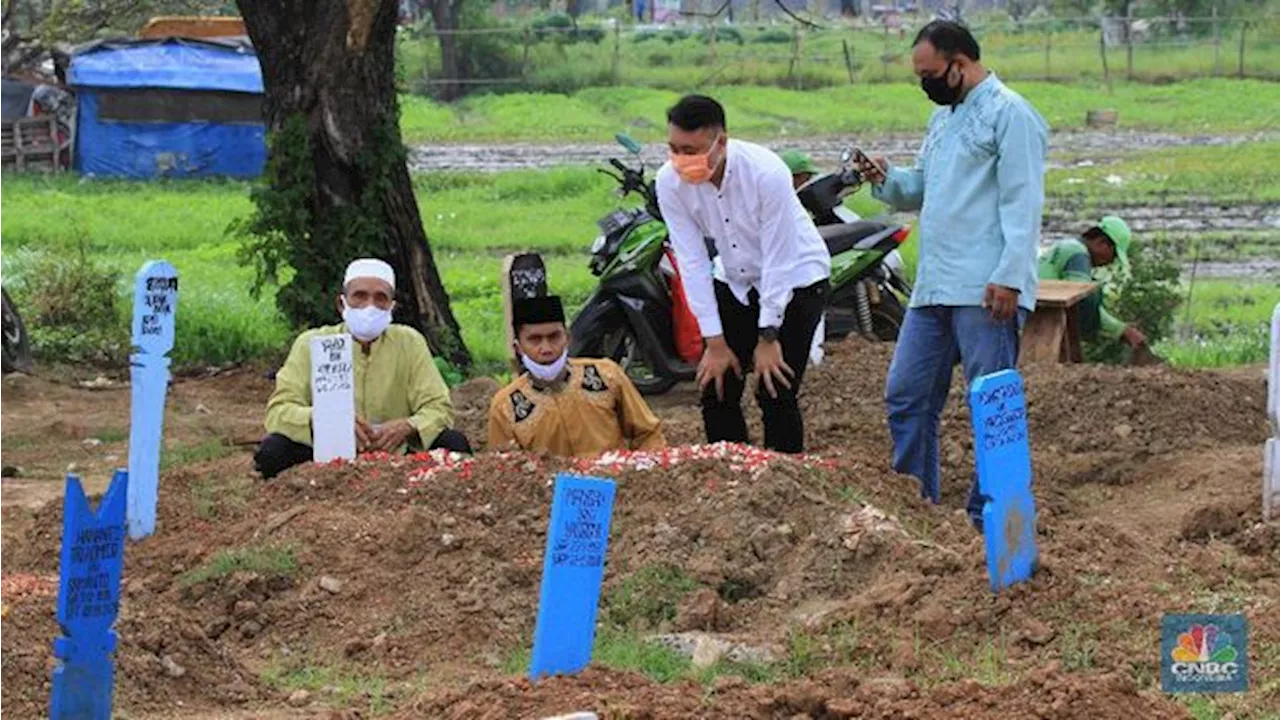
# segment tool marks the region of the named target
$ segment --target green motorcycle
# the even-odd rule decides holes
[[[610,158],[612,170],[600,169],[619,183],[619,196],[640,195],[642,206],[615,210],[597,221],[600,232],[591,245],[590,269],[601,283],[572,322],[570,355],[576,357],[608,357],[621,364],[642,394],[663,394],[678,382],[692,380],[697,368],[677,355],[674,342],[670,280],[677,272],[667,258],[668,238],[653,181],[646,178],[640,145],[622,133],[616,139],[635,159],[637,168]],[[861,186],[861,177],[851,165],[852,152],[843,153],[839,170],[813,179],[796,192],[813,218],[832,255],[831,289],[823,323],[825,339],[839,339],[853,333],[888,341],[896,339],[904,314],[903,301],[910,293],[898,247],[909,235],[910,227],[863,220],[843,207],[843,200]],[[705,240],[716,278],[723,279],[723,268],[711,238]]]

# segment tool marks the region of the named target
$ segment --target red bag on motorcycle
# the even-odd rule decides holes
[[[674,269],[674,273],[670,280],[672,308],[673,336],[676,352],[687,363],[694,364],[700,360],[703,350],[703,339],[696,319],[688,302],[675,256],[669,247],[664,250],[668,260]]]

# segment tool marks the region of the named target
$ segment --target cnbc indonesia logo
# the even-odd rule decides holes
[[[1196,624],[1177,636],[1177,646],[1172,650],[1170,670],[1179,683],[1230,683],[1236,681],[1241,671],[1238,661],[1239,653],[1233,643],[1232,636],[1215,624]]]

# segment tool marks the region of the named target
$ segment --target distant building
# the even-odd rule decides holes
[[[177,38],[95,41],[73,51],[67,81],[75,92],[78,110],[74,157],[75,167],[85,174],[131,178],[228,176],[253,178],[261,174],[267,155],[263,114],[264,90],[258,58],[247,38],[195,39]]]

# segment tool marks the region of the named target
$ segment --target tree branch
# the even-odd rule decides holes
[[[720,17],[729,7],[732,1],[733,0],[726,0],[714,13],[703,13],[695,11],[680,11],[679,15],[691,17],[704,17],[714,19]]]
[[[796,22],[814,29],[820,29],[820,26],[806,19],[799,17],[793,12],[780,0],[774,0],[775,4],[787,15],[792,18]]]

